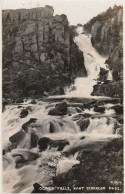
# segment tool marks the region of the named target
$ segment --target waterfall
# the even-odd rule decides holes
[[[53,101],[47,102],[36,100],[36,104],[31,104],[31,99],[27,100],[19,106],[18,104],[12,105],[7,105],[3,114],[2,121],[3,119],[3,130],[2,134],[3,144],[3,149],[5,153],[3,157],[3,182],[4,192],[9,193],[31,193],[33,189],[33,184],[37,183],[44,187],[49,186],[53,186],[53,178],[69,171],[75,164],[79,165],[80,162],[77,157],[81,149],[94,151],[98,151],[109,141],[114,138],[118,138],[119,136],[114,130],[114,126],[116,122],[116,118],[112,118],[112,114],[115,114],[111,108],[112,104],[107,105],[104,113],[95,113],[93,108],[84,110],[80,109],[77,102],[73,102],[76,106],[67,107],[67,115],[59,116],[53,116],[48,114],[50,110],[54,108],[56,104]],[[91,97],[91,94],[93,87],[96,83],[101,67],[106,69],[105,58],[99,55],[92,46],[91,41],[91,36],[86,35],[81,33],[79,28],[79,35],[75,38],[75,42],[83,52],[85,60],[85,65],[88,73],[88,77],[82,77],[76,78],[74,85],[76,89],[73,91],[68,90],[65,96],[65,100],[68,105],[72,105],[71,104],[67,97]],[[41,151],[38,145],[37,138],[49,138],[53,142],[60,141],[60,140],[69,142],[60,152],[56,146],[48,145],[46,149]],[[72,118],[82,115],[84,121],[84,114],[88,113],[96,118],[89,117],[88,119],[90,123],[86,129],[82,131],[76,120]],[[9,138],[19,132],[23,133],[22,137],[18,137],[17,147],[11,147],[13,146],[10,141]],[[19,115],[23,109],[28,109],[28,115],[22,119]],[[32,132],[35,136],[35,147],[32,147]],[[24,125],[32,119],[36,121],[28,125]],[[111,74],[109,73],[108,79],[111,78]]]
[[[93,90],[93,86],[96,85],[100,70],[100,68],[103,68],[108,70],[107,65],[105,62],[106,60],[106,58],[99,55],[95,48],[92,46],[91,39],[91,35],[88,35],[83,32],[82,31],[82,27],[80,27],[76,30],[79,34],[76,38],[75,36],[74,42],[78,45],[79,49],[83,52],[84,58],[84,62],[88,75],[87,77],[80,77],[76,78],[75,82],[73,86],[75,88],[72,92],[70,87],[66,91],[66,95],[72,97],[91,97],[91,94]],[[108,80],[112,80],[112,75],[110,71],[109,70],[108,76]]]

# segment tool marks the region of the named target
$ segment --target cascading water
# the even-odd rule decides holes
[[[71,92],[69,87],[66,92],[66,95],[72,97],[76,96],[77,97],[91,97],[91,94],[93,90],[93,86],[96,85],[98,76],[99,76],[100,68],[103,68],[108,70],[107,65],[105,62],[107,58],[103,57],[97,53],[96,49],[92,46],[91,41],[91,35],[87,35],[82,32],[83,28],[81,27],[80,26],[77,30],[77,32],[80,34],[75,38],[74,42],[78,45],[79,49],[83,52],[84,57],[84,61],[85,65],[88,75],[87,77],[80,77],[76,78],[74,85],[73,85],[75,89],[72,91]],[[112,75],[110,71],[109,70],[108,76],[108,80],[112,80]]]
[[[90,124],[85,130],[81,131],[80,127],[73,118],[80,115],[88,113],[92,116],[95,116],[94,110],[81,110],[77,108],[77,103],[74,102],[76,108],[68,107],[67,115],[63,116],[54,116],[48,115],[49,110],[54,107],[56,103],[53,103],[38,101],[37,104],[31,104],[30,101],[25,101],[21,106],[17,105],[10,105],[6,106],[3,116],[3,149],[5,153],[3,157],[3,178],[4,192],[9,193],[31,193],[33,189],[33,184],[37,183],[43,186],[53,186],[53,177],[57,176],[66,172],[74,165],[79,163],[77,156],[81,149],[94,150],[98,150],[106,144],[110,140],[119,136],[114,130],[114,126],[116,122],[115,118],[112,118],[113,112],[108,104],[104,113],[98,113],[95,118],[89,118]],[[80,34],[75,39],[75,41],[84,54],[86,68],[89,76],[85,78],[76,78],[75,84],[76,90],[67,93],[65,97],[89,97],[96,82],[99,73],[100,67],[106,68],[105,59],[98,54],[91,44],[91,38],[84,34]],[[37,142],[37,137],[42,138],[44,137],[49,138],[53,141],[60,140],[67,140],[68,142],[62,151],[57,150],[57,147],[48,146],[46,150],[40,151],[38,146],[32,146]],[[11,145],[9,138],[21,130],[21,135],[18,139],[17,146]],[[21,111],[27,108],[29,113],[25,118],[21,118],[20,115]],[[35,121],[25,128],[21,127],[31,119],[35,119]],[[66,102],[70,104],[67,98]],[[64,155],[68,152],[68,156]],[[33,139],[31,138],[34,133]]]
[[[71,120],[73,116],[78,115],[73,111],[71,116],[52,116],[48,115],[48,111],[52,108],[48,106],[48,103],[38,103],[35,105],[23,105],[25,108],[30,106],[30,110],[29,115],[25,118],[20,118],[19,115],[20,111],[24,108],[18,109],[18,105],[11,106],[7,106],[3,115],[4,124],[3,139],[3,147],[6,151],[6,153],[3,157],[3,165],[4,171],[3,176],[4,188],[4,192],[11,193],[15,192],[18,193],[30,193],[33,188],[33,184],[36,182],[44,187],[53,185],[52,179],[60,174],[64,173],[71,169],[73,165],[80,163],[76,158],[79,151],[83,149],[97,150],[104,146],[106,142],[107,142],[111,139],[118,137],[118,135],[113,133],[115,119],[111,118],[108,122],[106,117],[98,118],[94,119],[90,119],[90,124],[85,131],[80,131],[80,129],[76,122]],[[66,139],[70,144],[64,147],[63,152],[71,153],[69,154],[71,155],[67,157],[55,148],[50,148],[40,153],[38,147],[32,148],[31,145],[31,132],[35,132],[39,137],[46,137],[50,138],[54,140]],[[37,121],[29,126],[28,131],[22,141],[19,142],[16,149],[8,150],[8,148],[10,149],[9,137],[16,133],[22,129],[22,125],[31,119],[36,117]],[[50,122],[53,127],[53,133],[50,133]],[[84,140],[80,139],[84,136],[85,138]]]

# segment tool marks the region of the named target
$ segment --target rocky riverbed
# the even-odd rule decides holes
[[[122,192],[123,186],[123,145],[122,141],[123,129],[123,109],[119,102],[119,99],[105,98],[100,99],[74,98],[49,98],[44,98],[44,101],[39,100],[35,100],[36,104],[31,104],[32,100],[24,102],[25,103],[6,106],[3,115],[4,124],[3,137],[3,143],[4,190],[7,192],[41,192],[38,187],[53,187],[54,189],[50,191],[43,191],[46,192],[57,192],[57,187],[70,187],[72,193],[74,187],[84,187],[96,185],[97,187],[106,186],[106,192],[108,191],[108,187],[112,186],[111,182],[116,180],[120,182],[119,184],[120,192]],[[11,180],[12,175],[17,179]],[[117,192],[112,190],[108,192]],[[84,192],[88,192],[86,188]],[[27,109],[27,114],[24,113]]]

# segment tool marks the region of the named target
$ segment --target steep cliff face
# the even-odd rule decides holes
[[[122,97],[123,96],[122,92],[123,84],[123,7],[119,6],[114,6],[112,10],[112,8],[110,8],[105,12],[95,17],[89,22],[85,25],[84,26],[85,30],[87,33],[91,33],[92,37],[91,41],[92,41],[93,46],[96,48],[99,53],[107,57],[106,63],[109,65],[109,68],[112,72],[113,80],[107,84],[103,83],[103,85],[97,85],[94,90],[92,95],[101,95],[99,94],[105,95],[118,97]]]
[[[72,80],[78,75],[86,76],[87,73],[84,64],[84,60],[82,52],[79,50],[77,45],[73,42],[74,34],[74,27],[69,27],[68,21],[66,15],[59,15],[53,16],[54,8],[50,6],[46,6],[43,8],[36,8],[28,10],[27,9],[13,10],[4,10],[3,13],[3,95],[12,98],[32,96],[41,96],[45,92],[52,92],[58,94],[63,94],[63,86],[71,84]]]
[[[107,55],[110,53],[108,52],[112,52],[112,48],[113,50],[115,45],[116,46],[119,45],[119,41],[121,41],[123,36],[123,9],[120,5],[119,7],[115,6],[114,5],[114,9],[110,8],[105,12],[95,17],[89,22],[85,25],[84,26],[86,31],[92,35],[92,42],[94,46],[98,51],[100,54]]]

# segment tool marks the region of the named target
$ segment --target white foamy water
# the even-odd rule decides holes
[[[52,116],[48,115],[48,111],[56,104],[54,102],[53,104],[47,103],[39,102],[35,105],[29,104],[21,105],[25,107],[31,106],[30,107],[29,115],[25,118],[20,118],[19,116],[22,108],[18,108],[18,105],[11,106],[7,106],[3,114],[4,127],[3,128],[3,148],[7,149],[9,145],[9,137],[21,130],[23,124],[31,118],[35,118],[38,120],[29,127],[29,130],[25,138],[18,145],[18,147],[10,152],[6,152],[6,153],[3,157],[3,164],[4,170],[3,174],[4,192],[9,193],[30,193],[33,189],[33,184],[38,183],[43,186],[53,186],[52,178],[61,174],[65,173],[71,169],[73,165],[78,164],[77,156],[80,149],[93,149],[97,150],[101,148],[105,143],[114,138],[116,138],[120,135],[114,134],[114,127],[115,119],[108,119],[105,117],[100,118],[90,119],[90,124],[85,131],[80,131],[80,129],[76,122],[72,120],[73,115],[69,116],[59,117],[61,116]],[[62,152],[68,152],[72,154],[67,157],[55,148],[48,149],[40,153],[38,147],[34,148],[30,148],[30,132],[34,132],[40,137],[47,137],[53,140],[67,140],[69,143],[69,145],[65,146]],[[20,168],[16,168],[17,163],[22,156],[27,162]],[[53,126],[54,133],[50,133],[50,122]],[[33,160],[32,152],[38,155],[38,158]],[[109,114],[112,114],[113,112],[109,110]],[[84,135],[85,139],[81,139]],[[71,113],[76,115],[76,112]],[[73,156],[72,153],[77,153]],[[102,114],[106,116],[106,113]],[[92,113],[94,114],[94,110]]]
[[[93,90],[93,86],[96,85],[98,76],[99,76],[100,68],[103,68],[108,70],[107,65],[106,63],[105,65],[106,58],[99,55],[94,47],[92,46],[91,41],[91,35],[81,34],[82,30],[81,26],[78,30],[79,34],[75,39],[74,42],[78,45],[79,49],[83,52],[84,58],[84,63],[88,74],[87,77],[80,77],[76,78],[74,85],[72,87],[76,88],[72,91],[71,90],[70,92],[71,88],[68,88],[66,92],[66,95],[72,97],[91,97],[91,94]],[[112,80],[112,75],[110,71],[109,70],[108,79],[108,80]]]

